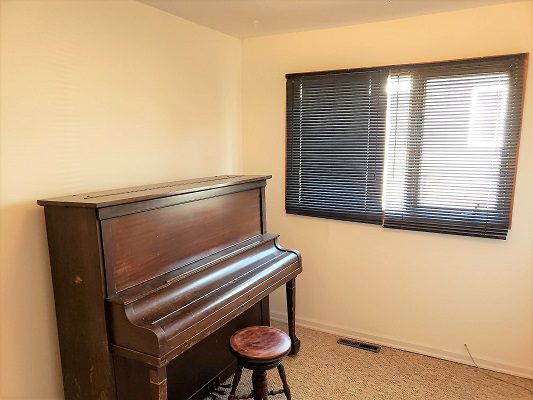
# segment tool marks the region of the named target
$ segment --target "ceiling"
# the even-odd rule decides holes
[[[448,11],[509,2],[509,0],[138,0],[144,3],[204,26],[240,38],[342,26]]]

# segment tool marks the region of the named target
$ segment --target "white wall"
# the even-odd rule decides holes
[[[241,172],[240,41],[134,1],[13,1],[1,1],[0,60],[1,139],[0,146],[0,251],[0,399],[57,399],[62,397],[59,356],[43,210],[35,204],[36,199],[65,194],[185,178]]]
[[[289,215],[284,213],[285,121],[285,73],[445,60],[533,51],[533,2],[522,2],[348,27],[247,39],[243,40],[243,124],[245,173],[273,173],[267,192],[269,230],[281,233],[281,244],[302,250],[304,271],[298,280],[297,312],[300,322],[323,329],[353,335],[418,351],[464,361],[466,356],[463,344],[467,343],[484,366],[533,377],[533,88],[530,83],[526,94],[512,230],[507,241],[503,241],[384,229],[378,226]],[[283,314],[284,298],[279,292],[272,302],[272,311]],[[530,62],[529,77],[533,76]]]

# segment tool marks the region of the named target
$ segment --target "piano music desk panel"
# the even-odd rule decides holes
[[[119,292],[181,267],[244,240],[261,233],[260,190],[255,189],[201,200],[113,218],[101,221],[107,277],[108,294]]]

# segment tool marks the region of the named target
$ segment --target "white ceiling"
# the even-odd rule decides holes
[[[144,3],[191,21],[239,38],[350,25],[376,21],[462,9],[494,4],[510,2],[510,0],[138,0]]]

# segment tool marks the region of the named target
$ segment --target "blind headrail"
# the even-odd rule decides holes
[[[518,53],[514,54],[510,54],[490,56],[466,58],[441,61],[435,61],[415,63],[397,64],[386,65],[370,67],[352,68],[344,69],[330,70],[314,71],[295,73],[289,73],[285,75],[286,79],[292,79],[302,77],[326,75],[343,74],[358,72],[366,72],[387,69],[403,69],[413,67],[430,66],[428,65],[441,66],[452,65],[456,63],[484,61],[501,61],[507,59],[513,59],[514,61],[518,58],[521,60],[525,61],[529,59],[529,53]]]

